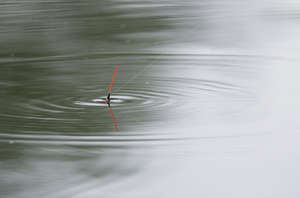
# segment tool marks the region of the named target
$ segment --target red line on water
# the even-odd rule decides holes
[[[112,119],[115,127],[116,132],[118,132],[118,128],[116,120],[111,108],[109,108]]]
[[[118,66],[116,66],[115,72],[113,77],[112,82],[110,86],[109,92],[111,93],[112,91],[112,87],[114,83],[116,74],[117,72]]]

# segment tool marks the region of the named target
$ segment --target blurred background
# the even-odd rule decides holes
[[[299,145],[300,87],[299,79],[300,25],[300,2],[293,0],[282,1],[276,0],[190,0],[186,1],[170,0],[87,0],[53,0],[37,1],[1,0],[0,8],[0,197],[30,198],[35,197],[57,198],[64,197],[86,198],[91,197],[128,197],[132,198],[151,197],[299,197],[300,157]],[[105,102],[105,89],[109,88],[116,66],[118,70],[112,92],[110,108]]]

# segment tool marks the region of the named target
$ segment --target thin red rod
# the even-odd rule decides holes
[[[112,91],[112,87],[114,83],[116,74],[117,72],[118,66],[116,66],[115,72],[113,77],[112,82],[110,86],[109,93],[113,92]]]

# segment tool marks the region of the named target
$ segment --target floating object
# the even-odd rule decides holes
[[[112,83],[111,83],[109,91],[105,100],[105,103],[109,105],[110,107],[110,96],[112,91],[112,87],[114,83],[116,75],[118,68],[118,66],[116,66],[116,67],[112,81]],[[106,94],[106,88],[105,90],[105,96]]]
[[[113,77],[112,82],[110,86],[109,93],[113,92],[112,91],[112,87],[114,83],[116,74],[118,69],[118,66],[116,66],[115,72]]]
[[[112,81],[109,89],[108,93],[106,93],[106,87],[105,90],[105,95],[107,94],[106,98],[105,99],[105,103],[108,104],[109,109],[111,117],[113,121],[115,127],[115,131],[118,131],[118,128],[116,120],[114,115],[112,111],[112,108],[110,106],[110,102],[111,98],[110,98],[112,91],[112,89],[115,79],[118,68],[118,66],[116,66],[116,67]]]
[[[105,95],[107,95],[105,99],[105,103],[109,105],[110,103],[110,93],[107,94],[106,91],[106,87],[105,90]]]

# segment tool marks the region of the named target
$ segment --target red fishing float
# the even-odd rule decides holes
[[[110,104],[110,96],[112,91],[112,87],[114,83],[116,75],[118,68],[118,66],[116,66],[116,67],[112,81],[110,87],[108,94],[105,100],[106,103],[109,104]]]

